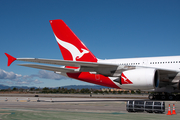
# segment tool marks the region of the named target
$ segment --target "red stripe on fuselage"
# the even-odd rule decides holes
[[[88,72],[81,72],[77,73],[67,73],[67,75],[71,78],[77,79],[83,81],[91,83],[100,85],[109,87],[116,88],[120,89],[117,85],[110,80],[111,79],[107,77],[99,74],[91,74]]]

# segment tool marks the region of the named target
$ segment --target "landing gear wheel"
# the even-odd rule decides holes
[[[163,94],[161,97],[162,100],[165,100],[166,98],[165,94],[164,96]]]
[[[169,100],[173,100],[174,98],[174,96],[173,95],[169,95],[168,98]]]

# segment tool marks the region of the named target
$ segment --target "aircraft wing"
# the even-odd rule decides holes
[[[77,69],[65,68],[61,67],[49,66],[44,65],[32,64],[18,64],[19,66],[23,66],[28,67],[41,69],[46,70],[52,71],[65,72],[71,72],[69,73],[77,72],[75,70]]]
[[[18,58],[15,60],[22,61],[33,62],[37,63],[52,64],[57,65],[70,66],[79,67],[83,66],[92,67],[116,67],[119,65],[115,64],[107,64],[101,63],[89,62],[73,61],[63,60],[47,59],[31,58]]]
[[[117,64],[108,64],[102,63],[86,62],[75,61],[61,60],[46,59],[28,58],[18,58],[15,60],[22,61],[32,62],[39,63],[48,64],[61,65],[66,66],[79,67],[76,69],[70,69],[73,71],[66,70],[66,68],[53,67],[40,65],[30,64],[19,64],[22,66],[37,68],[42,69],[61,72],[63,71],[68,72],[96,72],[96,73],[108,76],[112,76],[113,72],[117,70],[118,66]]]
[[[96,72],[96,73],[108,76],[112,76],[112,75],[119,67],[119,65],[117,64],[115,64],[100,63],[90,62],[74,61],[62,60],[48,59],[30,58],[15,58],[12,56],[6,53],[5,53],[8,58],[8,66],[10,66],[12,62],[16,60],[19,61],[33,62],[38,63],[48,64],[59,65],[66,66],[79,67],[76,69],[70,69],[59,67],[55,67],[42,65],[30,64],[19,64],[20,66],[24,66],[29,67],[42,69],[54,71],[59,72]]]

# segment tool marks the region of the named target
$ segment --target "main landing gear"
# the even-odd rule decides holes
[[[167,93],[152,93],[154,94],[149,94],[148,98],[151,100],[170,100],[171,101],[176,100],[180,100],[180,95],[171,94]]]

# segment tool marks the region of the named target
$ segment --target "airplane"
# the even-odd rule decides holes
[[[96,58],[93,54],[77,36],[73,32],[66,24],[63,20],[60,19],[52,20],[49,21],[53,31],[55,37],[61,52],[64,60],[49,59],[33,58],[16,58],[6,53],[5,54],[8,59],[8,65],[9,67],[14,60],[21,61],[40,63],[42,64],[19,64],[17,65],[28,67],[46,70],[52,71],[55,73],[71,78],[91,83],[109,87],[114,88],[121,89],[134,90],[149,91],[153,93],[149,94],[149,99],[159,99],[163,100],[167,99],[169,100],[180,99],[180,94],[176,94],[180,92],[180,56],[151,57],[138,58],[118,59],[107,59],[105,60]],[[51,66],[45,65],[44,64],[51,64]]]

